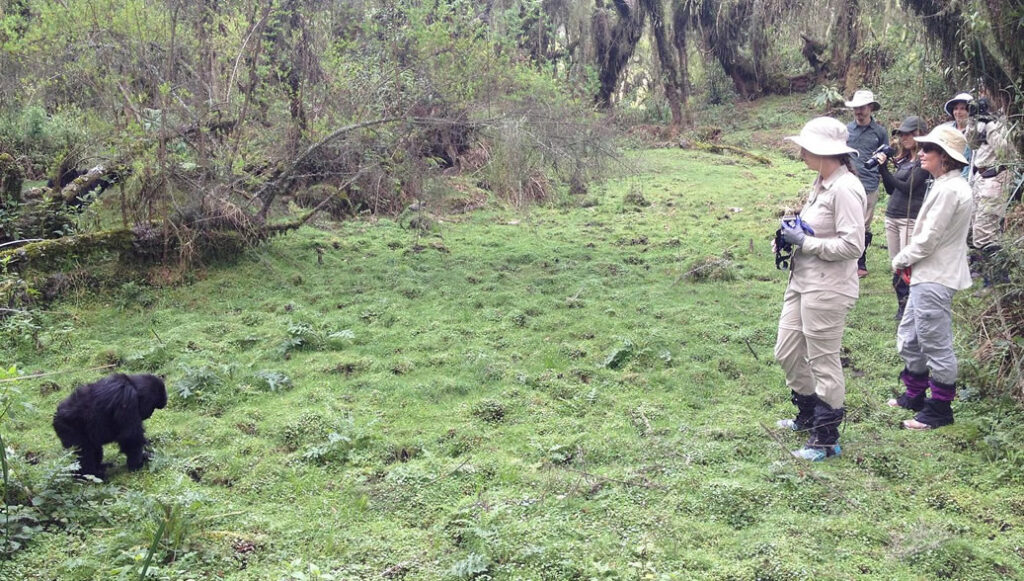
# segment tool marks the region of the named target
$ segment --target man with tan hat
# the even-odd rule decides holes
[[[864,167],[866,163],[881,145],[888,143],[887,131],[873,119],[872,113],[880,109],[880,105],[870,90],[857,90],[851,101],[846,101],[845,105],[853,111],[854,120],[847,125],[848,134],[847,145],[857,151],[858,157],[855,163],[858,175],[866,193],[864,252],[858,261],[857,275],[862,278],[868,274],[866,266],[866,251],[872,240],[871,225],[874,214],[874,208],[878,200],[880,177],[877,167]]]

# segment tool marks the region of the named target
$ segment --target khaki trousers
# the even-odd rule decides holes
[[[990,244],[997,243],[1007,208],[1006,190],[1011,172],[1005,170],[991,178],[975,177],[972,184],[972,189],[975,205],[975,211],[972,221],[972,246],[977,249],[982,249]]]
[[[774,356],[784,369],[787,387],[802,395],[815,395],[822,401],[834,409],[843,408],[845,397],[845,382],[840,357],[840,350],[847,315],[857,299],[829,291],[819,291],[799,293],[787,288],[779,321],[778,335]]]
[[[901,219],[885,217],[885,223],[886,239],[890,261],[908,244],[915,224],[915,220],[905,218]]]
[[[879,189],[874,190],[866,193],[865,216],[865,232],[871,232],[871,224],[873,220],[876,205],[879,199]]]

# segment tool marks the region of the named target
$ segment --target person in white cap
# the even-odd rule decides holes
[[[944,110],[952,119],[944,124],[955,128],[966,136],[969,128],[969,108],[970,104],[974,99],[970,93],[963,92],[956,95],[945,103]],[[965,147],[963,154],[970,164],[972,153],[969,142]],[[969,166],[963,169],[962,174],[965,179],[969,178]]]
[[[857,276],[862,277],[867,276],[866,251],[872,240],[871,224],[879,195],[880,174],[877,167],[864,167],[866,163],[880,146],[889,142],[886,130],[874,120],[872,113],[882,108],[871,90],[857,90],[851,101],[846,101],[845,105],[853,110],[854,120],[847,125],[848,135],[847,145],[855,149],[859,155],[855,166],[867,197],[864,229],[865,233],[864,250],[858,261]]]
[[[945,103],[944,110],[951,118],[945,125],[952,126],[963,133],[967,131],[969,118],[969,103],[974,100],[972,94],[963,92],[956,95]]]
[[[920,145],[921,167],[935,178],[918,215],[910,241],[892,260],[892,270],[910,269],[910,293],[905,312],[897,331],[897,349],[906,366],[900,376],[906,389],[900,397],[889,401],[890,406],[917,411],[915,418],[903,422],[903,427],[914,430],[925,430],[954,423],[951,403],[955,396],[958,363],[953,346],[952,323],[952,300],[956,291],[970,287],[972,283],[968,267],[966,238],[974,208],[971,189],[961,172],[968,162],[963,153],[966,143],[964,136],[953,126],[946,124],[934,128],[927,136],[914,138]],[[926,390],[932,391],[926,400]]]
[[[811,432],[806,445],[793,453],[796,457],[816,461],[839,455],[839,426],[844,416],[845,382],[839,354],[847,315],[858,297],[857,259],[863,251],[865,199],[864,188],[856,174],[852,158],[858,152],[847,144],[848,130],[842,122],[828,117],[818,117],[806,123],[799,135],[784,138],[800,146],[802,159],[808,168],[818,173],[807,201],[796,220],[784,220],[780,229],[786,241],[795,247],[790,264],[791,271],[780,317],[774,355],[781,365],[797,412],[795,419],[779,420],[779,427]]]

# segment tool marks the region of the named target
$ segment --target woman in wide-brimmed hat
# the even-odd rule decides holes
[[[952,325],[952,300],[956,291],[970,287],[972,283],[968,266],[966,237],[973,211],[971,188],[960,172],[968,163],[963,153],[966,138],[954,127],[941,124],[925,136],[914,138],[920,145],[921,165],[934,179],[919,213],[910,241],[892,260],[892,270],[910,270],[910,292],[904,315],[897,332],[897,349],[906,365],[900,376],[906,391],[888,404],[918,412],[914,418],[903,422],[903,427],[914,430],[925,430],[953,423],[951,403],[955,396],[958,362],[953,348]]]
[[[832,118],[820,117],[807,122],[798,135],[785,138],[801,147],[801,157],[807,167],[817,173],[808,199],[797,219],[783,221],[781,231],[786,241],[795,247],[790,265],[791,271],[780,317],[775,356],[783,368],[797,413],[795,418],[778,421],[779,427],[811,432],[806,445],[792,454],[815,462],[840,454],[839,425],[844,417],[845,383],[839,353],[847,315],[859,295],[857,260],[863,250],[864,232],[865,192],[851,161],[857,151],[846,144],[848,132],[844,124]]]
[[[918,116],[908,116],[892,133],[897,139],[897,149],[891,160],[883,153],[875,153],[884,188],[890,197],[885,212],[886,238],[890,261],[897,255],[908,242],[921,206],[931,177],[929,173],[922,168],[918,153],[918,142],[913,138],[924,134],[924,125]],[[896,320],[901,321],[909,293],[909,282],[898,272],[893,274],[892,284],[897,297],[898,305]],[[887,161],[891,161],[893,167],[890,171]]]
[[[967,130],[969,115],[969,104],[973,100],[973,96],[969,93],[964,92],[956,95],[945,103],[944,110],[952,119],[945,124],[954,127],[963,133]]]

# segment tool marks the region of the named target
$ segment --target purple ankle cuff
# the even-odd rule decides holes
[[[931,382],[930,385],[932,398],[939,401],[953,401],[956,393],[955,385],[950,385]]]
[[[919,375],[911,373],[905,368],[900,374],[900,378],[906,389],[906,394],[912,398],[918,396],[928,388],[930,384],[927,373]]]

